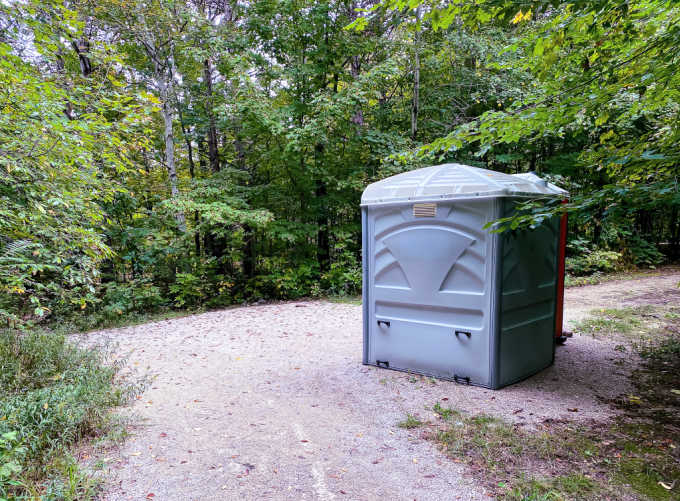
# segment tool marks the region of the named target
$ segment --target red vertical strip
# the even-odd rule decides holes
[[[565,272],[566,243],[567,229],[567,214],[565,213],[561,216],[560,225],[560,230],[558,256],[557,299],[555,322],[555,337],[558,338],[563,334],[563,318],[564,296]],[[567,204],[567,199],[563,200],[563,204]]]

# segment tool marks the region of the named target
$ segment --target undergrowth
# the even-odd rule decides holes
[[[580,326],[584,332],[619,336],[642,360],[631,376],[635,394],[622,396],[610,403],[621,410],[620,415],[612,420],[583,422],[547,419],[531,428],[483,414],[475,415],[444,407],[437,403],[432,408],[439,418],[435,423],[415,423],[408,416],[406,422],[423,429],[423,436],[437,442],[451,459],[468,465],[470,473],[497,499],[517,501],[544,500],[680,500],[680,307],[662,308],[639,307],[622,310],[601,310]]]
[[[113,360],[109,350],[102,347],[85,349],[75,345],[63,335],[52,332],[2,330],[0,334],[0,499],[53,499],[78,500],[91,499],[96,491],[96,478],[81,469],[70,454],[73,447],[83,439],[103,435],[113,425],[108,410],[129,400],[137,390],[137,384],[120,381],[117,375],[123,362]]]
[[[673,266],[666,266],[653,269],[637,269],[622,271],[613,271],[608,272],[596,271],[586,275],[578,276],[573,274],[568,271],[565,276],[565,287],[579,287],[587,285],[595,285],[612,281],[651,277],[656,276],[661,276],[668,271],[677,269],[677,265]]]

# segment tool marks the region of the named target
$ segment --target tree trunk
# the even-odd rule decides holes
[[[193,158],[193,149],[191,139],[185,126],[183,118],[183,114],[181,110],[181,105],[178,101],[178,114],[180,122],[182,132],[187,148],[187,156],[189,165],[190,177],[193,179],[195,176],[195,166]]]
[[[181,108],[178,102],[178,112],[183,135],[187,148],[187,152],[189,164],[189,169],[191,180],[195,179],[195,165],[193,157],[193,149],[191,139],[185,127]],[[198,228],[199,222],[199,215],[198,211],[194,211],[194,223],[195,227],[194,238],[196,256],[200,256],[201,252],[201,244],[200,233]]]
[[[83,37],[80,40],[71,42],[71,45],[75,52],[78,56],[82,76],[87,77],[92,73],[92,67],[90,59],[87,54],[88,54],[90,48],[90,44],[88,40]]]
[[[218,172],[220,169],[220,164],[217,133],[213,108],[212,70],[210,61],[207,58],[204,62],[204,77],[206,88],[206,111],[209,120],[207,137],[208,143],[208,150],[210,166],[213,172]]]
[[[316,181],[315,193],[317,212],[317,259],[321,273],[327,271],[330,267],[330,237],[329,233],[330,227],[327,202],[326,198],[327,194],[327,187],[325,182],[319,177]],[[320,176],[321,169],[318,164],[320,163],[324,148],[322,144],[315,145],[315,162],[317,165],[317,176]]]
[[[680,255],[680,217],[678,217],[678,211],[677,207],[673,207],[670,220],[671,222],[671,256],[673,259],[677,259]]]
[[[158,82],[160,98],[162,105],[162,114],[164,126],[165,162],[169,177],[172,197],[176,199],[179,195],[178,180],[175,163],[174,150],[173,115],[173,108],[171,102],[171,94],[170,90],[172,85],[171,81],[172,75],[168,75],[168,71],[162,71],[156,64],[156,74]],[[175,215],[178,228],[183,234],[186,230],[186,220],[183,212],[180,209]]]
[[[359,78],[361,64],[359,56],[352,56],[350,63],[350,71],[353,78],[355,80]],[[357,109],[351,120],[351,121],[357,125],[362,126],[364,125],[364,119],[363,112],[360,106],[357,106]]]
[[[411,111],[411,137],[414,141],[417,135],[418,127],[420,77],[420,52],[421,30],[420,24],[421,18],[421,8],[419,5],[416,10],[415,52],[414,65],[414,76],[413,95]]]
[[[251,227],[247,224],[243,225],[245,245],[243,259],[243,270],[244,276],[248,279],[253,277],[255,273],[255,262],[256,258],[255,253],[255,233]]]

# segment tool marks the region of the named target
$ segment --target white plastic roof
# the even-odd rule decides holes
[[[410,201],[432,201],[445,199],[491,197],[528,197],[567,196],[566,191],[542,179],[533,173],[510,175],[484,169],[458,164],[445,164],[414,170],[393,176],[369,185],[362,194],[361,205],[366,205]]]

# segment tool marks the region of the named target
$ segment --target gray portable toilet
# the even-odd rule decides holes
[[[554,344],[559,224],[559,218],[553,218],[535,229],[494,233],[483,227],[489,222],[510,215],[518,199],[566,196],[566,192],[533,174],[511,175],[458,164],[446,164],[406,172],[369,185],[362,195],[364,364],[424,374],[496,389],[523,379],[549,366],[554,359]]]

